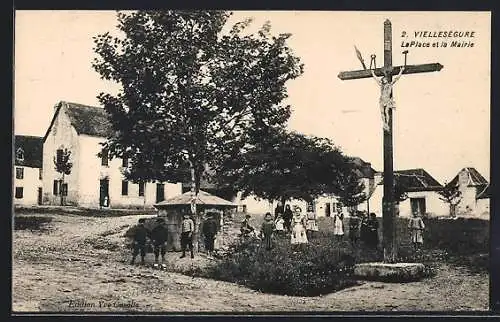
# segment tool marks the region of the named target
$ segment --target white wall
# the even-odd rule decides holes
[[[404,217],[411,217],[411,203],[410,198],[425,198],[426,207],[426,211],[428,215],[435,216],[449,216],[449,209],[447,204],[439,199],[439,194],[434,191],[423,191],[419,192],[409,192],[408,195],[408,199],[407,199],[399,204],[399,216]],[[375,190],[370,201],[370,212],[376,213],[377,216],[382,216],[383,185],[378,185]]]
[[[100,142],[104,142],[105,138],[94,137],[86,135],[80,135],[80,166],[82,170],[80,178],[80,205],[87,207],[99,207],[100,183],[100,179],[109,178],[109,204],[110,208],[151,208],[156,202],[156,183],[147,182],[145,186],[144,196],[139,196],[139,184],[128,182],[128,195],[122,195],[122,181],[124,177],[122,173],[122,158],[114,158],[108,161],[108,166],[101,166],[101,159],[96,156],[101,150]],[[165,199],[182,193],[182,185],[179,183],[165,183],[164,190]]]
[[[43,204],[60,205],[60,196],[53,195],[53,180],[61,180],[61,175],[55,171],[54,159],[57,149],[63,149],[67,148],[71,153],[70,160],[73,164],[70,175],[65,175],[65,181],[68,185],[68,195],[66,198],[66,204],[71,205],[76,205],[79,198],[78,191],[79,167],[79,157],[78,136],[68,117],[65,113],[65,108],[63,107],[55,120],[50,133],[48,135],[43,145]]]
[[[29,206],[38,204],[38,188],[42,188],[42,182],[39,178],[39,174],[40,168],[35,168],[23,166],[14,166],[13,179],[14,177],[14,184],[12,192],[13,201],[14,205],[20,205]],[[23,198],[15,198],[15,187],[23,187]],[[16,179],[16,168],[24,168],[23,179]]]
[[[426,210],[427,215],[435,217],[438,216],[440,217],[449,216],[449,205],[439,199],[439,193],[432,191],[425,191],[421,192],[408,192],[408,199],[400,203],[399,208],[401,217],[412,217],[411,204],[411,198],[425,198]]]
[[[477,211],[476,212],[477,216],[482,218],[485,219],[489,219],[490,217],[490,199],[488,198],[484,198],[486,199],[477,199],[476,207]]]

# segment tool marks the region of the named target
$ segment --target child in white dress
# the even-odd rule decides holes
[[[291,244],[294,245],[300,244],[304,244],[308,243],[308,241],[306,231],[306,225],[305,220],[306,222],[306,217],[302,215],[302,213],[301,209],[297,207],[295,210],[295,213],[292,219],[292,225]]]
[[[281,214],[279,214],[275,222],[275,229],[278,236],[284,236],[285,233],[284,228],[284,220]]]

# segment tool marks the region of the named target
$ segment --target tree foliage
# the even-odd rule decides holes
[[[361,177],[356,168],[354,162],[349,159],[347,159],[342,168],[337,172],[338,178],[337,177],[338,190],[337,195],[341,203],[346,206],[351,208],[356,206],[365,201],[366,201],[367,197],[365,191],[365,186],[361,180]]]
[[[450,216],[454,217],[455,216],[455,212],[456,206],[462,199],[462,195],[460,190],[459,189],[458,185],[452,185],[445,183],[445,184],[442,190],[437,192],[440,196],[439,199],[449,204],[450,210]]]
[[[330,140],[292,132],[278,131],[271,134],[243,152],[233,159],[227,159],[222,165],[218,172],[220,174],[218,178],[220,183],[229,185],[242,192],[243,198],[251,194],[263,199],[285,201],[293,198],[309,201],[324,193],[343,194],[347,200],[358,197],[359,188],[359,179],[353,170],[354,165]],[[353,192],[357,197],[352,196]]]
[[[198,193],[199,183],[207,166],[215,168],[226,159],[231,158],[250,141],[266,136],[272,129],[283,128],[290,115],[290,106],[281,103],[287,97],[286,82],[299,76],[303,69],[298,58],[294,56],[286,42],[290,34],[270,35],[270,24],[265,24],[257,34],[244,33],[251,20],[240,22],[225,31],[230,14],[223,11],[139,11],[131,13],[118,13],[118,27],[124,37],[113,37],[108,32],[94,37],[94,49],[98,56],[93,62],[93,66],[103,79],[118,82],[122,86],[118,94],[102,93],[97,97],[108,113],[114,132],[104,145],[112,157],[129,156],[130,166],[125,175],[131,181],[185,181],[190,169],[192,173],[191,181]]]
[[[64,191],[62,191],[65,182],[64,181],[65,175],[70,175],[73,164],[70,161],[71,151],[65,148],[56,154],[53,159],[54,164],[55,168],[54,168],[56,172],[61,174],[60,185],[60,192],[61,206],[64,205]]]
[[[63,152],[58,156],[59,155],[54,156],[53,160],[55,167],[56,172],[61,173],[59,174],[69,175],[71,172],[72,166],[72,162],[70,162],[71,152],[71,151],[66,148],[60,151]]]

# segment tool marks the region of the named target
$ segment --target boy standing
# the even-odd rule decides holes
[[[208,254],[208,258],[212,258],[212,256],[214,249],[214,243],[215,237],[218,231],[218,225],[214,217],[214,213],[208,213],[207,215],[207,219],[204,221],[202,231],[204,236],[205,242],[205,250],[206,248]]]
[[[142,218],[138,220],[138,224],[135,228],[133,234],[133,252],[132,259],[130,263],[132,266],[135,262],[136,257],[140,252],[141,258],[141,263],[143,266],[145,262],[146,248],[146,240],[148,235],[148,231],[144,225],[146,219]]]
[[[166,244],[168,235],[168,231],[165,225],[165,221],[163,218],[159,218],[155,221],[157,222],[157,226],[152,230],[151,234],[151,238],[153,243],[155,259],[155,264],[158,264],[159,256],[161,252],[162,265],[165,259],[166,249]]]
[[[409,230],[410,228],[411,240],[416,251],[423,243],[423,231],[425,227],[425,225],[422,219],[416,211],[413,215],[413,218],[410,218],[408,226]]]
[[[184,258],[185,256],[186,248],[189,247],[191,255],[191,258],[194,258],[193,247],[192,239],[194,230],[194,223],[192,219],[190,218],[189,214],[184,214],[184,218],[181,225],[181,242],[182,254],[180,258]]]

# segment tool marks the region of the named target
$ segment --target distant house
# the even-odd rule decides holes
[[[60,193],[64,194],[65,204],[93,208],[103,207],[118,208],[134,208],[151,207],[156,203],[165,199],[181,193],[181,184],[176,184],[160,182],[140,184],[134,184],[124,179],[122,172],[128,165],[128,159],[113,158],[111,161],[105,153],[101,159],[97,155],[102,149],[100,143],[105,142],[107,136],[111,134],[112,129],[106,112],[102,108],[61,101],[55,106],[52,120],[43,139],[43,204],[56,205],[60,204]],[[71,153],[70,161],[74,164],[70,175],[65,176],[64,184],[60,184],[61,175],[54,170],[54,160],[66,147]]]
[[[473,167],[466,167],[459,171],[459,173],[447,184],[451,186],[458,186],[461,193],[462,200],[458,204],[456,209],[457,215],[485,216],[489,216],[489,211],[490,189],[488,181]]]
[[[42,204],[42,161],[43,139],[42,137],[31,136],[15,135],[14,151],[14,174],[13,201],[14,205],[25,205],[23,206]]]
[[[409,217],[416,212],[422,215],[435,216],[449,216],[449,209],[445,203],[440,198],[438,192],[442,190],[443,186],[424,169],[413,169],[394,171],[395,181],[399,183],[406,188],[408,198],[399,204],[399,216],[404,217]],[[376,173],[377,187],[371,199],[371,206],[370,211],[378,215],[376,216],[382,216],[383,180],[383,173]]]
[[[315,210],[318,217],[328,217],[339,211],[347,213],[347,209],[342,204],[337,196],[330,194],[325,194],[315,199],[311,204]],[[262,214],[268,211],[273,213],[277,203],[277,201],[271,202],[260,199],[254,196],[249,196],[245,198],[241,198],[241,193],[238,193],[237,197],[232,200],[239,205],[238,210],[250,213],[258,213]],[[353,157],[353,161],[357,166],[358,175],[365,188],[365,194],[369,197],[372,195],[376,187],[374,174],[377,172],[372,168],[370,163],[365,161],[358,157]],[[307,201],[293,199],[286,203],[292,206],[297,206],[301,207],[303,211],[306,211],[308,205]],[[357,206],[357,210],[363,210],[370,209],[371,200],[369,199]]]

